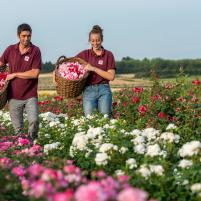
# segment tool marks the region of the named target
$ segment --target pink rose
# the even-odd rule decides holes
[[[61,193],[55,193],[53,197],[53,201],[68,201],[72,200],[73,196],[73,191],[70,189],[65,192]]]
[[[12,147],[13,143],[9,141],[5,142],[0,142],[0,151],[5,151],[11,147]]]
[[[31,177],[35,177],[40,176],[41,172],[45,169],[44,168],[42,165],[38,164],[35,164],[31,165],[28,169],[28,171]]]
[[[64,166],[64,170],[65,172],[70,174],[75,172],[76,168],[76,166],[74,165],[66,165],[68,166]]]
[[[24,146],[29,144],[29,140],[27,139],[22,138],[18,138],[18,146]]]
[[[12,169],[12,173],[17,176],[20,177],[24,176],[26,172],[25,168],[23,166],[19,165],[20,166],[15,167]]]
[[[134,93],[142,93],[144,89],[141,87],[135,87],[132,89]]]
[[[53,169],[48,168],[44,170],[41,176],[42,180],[45,181],[56,180],[57,178],[57,171]]]
[[[0,167],[5,168],[10,168],[12,164],[12,162],[9,158],[5,157],[1,158],[0,159]]]
[[[131,102],[135,104],[140,102],[140,98],[136,96],[134,96],[131,98]]]
[[[81,185],[77,190],[75,194],[76,201],[106,201],[107,199],[107,197],[100,185],[96,182],[92,182],[87,185]]]
[[[166,117],[165,113],[161,112],[159,112],[158,115],[159,118],[162,119]]]
[[[117,198],[118,201],[146,201],[147,199],[148,194],[146,192],[136,188],[128,188],[120,192]]]
[[[30,148],[29,147],[29,151],[27,152],[29,152],[29,156],[39,155],[37,154],[41,153],[42,149],[43,148],[39,145],[36,144],[34,145]]]
[[[40,180],[36,181],[35,181],[31,183],[31,189],[29,193],[30,195],[36,197],[34,198],[39,198],[43,196],[45,194],[46,190],[46,185],[44,181]]]
[[[197,80],[193,80],[192,83],[192,84],[196,85],[200,85],[201,81],[200,83],[200,80],[196,79]]]
[[[147,109],[144,105],[140,105],[138,108],[139,113],[144,114],[146,113]]]
[[[21,181],[22,189],[25,191],[29,189],[29,186],[30,184],[28,180],[23,178]]]

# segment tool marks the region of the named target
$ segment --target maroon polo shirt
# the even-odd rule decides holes
[[[93,66],[101,69],[105,71],[109,70],[110,69],[116,69],[115,64],[115,60],[113,55],[112,52],[109,51],[103,48],[102,54],[101,55],[97,55],[92,49],[88,49],[81,52],[76,56],[84,60],[89,63]],[[90,73],[89,77],[87,81],[87,85],[91,85],[105,83],[109,83],[109,80],[105,79],[94,72],[90,72]]]
[[[5,64],[8,64],[10,73],[23,72],[28,71],[34,69],[41,69],[41,63],[42,65],[41,57],[41,53],[39,48],[31,43],[29,50],[24,54],[21,54],[19,50],[19,43],[18,43],[8,47],[0,58],[0,61]],[[26,99],[38,96],[37,91],[38,79],[28,79],[14,78],[14,79],[10,81],[8,91],[8,99],[26,100]]]

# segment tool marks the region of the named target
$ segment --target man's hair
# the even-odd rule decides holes
[[[30,31],[28,32],[32,33],[32,30],[30,25],[25,23],[21,24],[20,24],[17,29],[17,33],[19,36],[21,32],[26,31]]]

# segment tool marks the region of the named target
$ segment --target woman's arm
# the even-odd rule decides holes
[[[115,77],[115,71],[114,69],[110,69],[106,71],[103,70],[93,66],[92,65],[88,63],[85,67],[85,70],[94,72],[101,76],[102,77],[110,81],[113,81]]]

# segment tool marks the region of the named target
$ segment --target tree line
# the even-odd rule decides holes
[[[179,74],[179,73],[181,69],[185,72],[184,73],[190,76],[192,76],[201,75],[201,59],[190,59],[174,60],[170,60],[159,58],[150,59],[146,58],[142,59],[143,60],[138,59],[134,59],[130,57],[123,57],[121,61],[116,61],[116,66],[117,68],[116,73],[119,74],[135,74],[135,77],[149,77],[150,75],[151,70],[153,70],[161,77],[165,78],[174,77]],[[42,73],[46,73],[51,72],[55,69],[55,65],[51,62],[47,62],[42,64]]]

